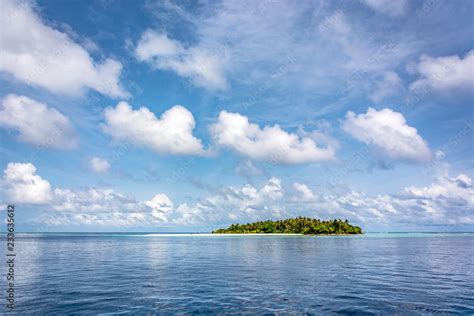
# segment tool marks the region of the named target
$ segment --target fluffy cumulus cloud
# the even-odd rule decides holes
[[[16,203],[37,204],[45,204],[45,210],[40,218],[41,223],[48,225],[106,225],[115,227],[122,226],[145,226],[168,225],[174,226],[199,225],[206,225],[224,222],[239,218],[252,219],[264,218],[270,216],[278,216],[284,194],[280,179],[274,178],[269,179],[267,183],[258,188],[248,184],[239,188],[229,187],[218,190],[212,195],[192,205],[185,203],[175,206],[166,194],[157,194],[149,200],[141,201],[115,191],[111,189],[101,188],[70,189],[62,188],[51,189],[50,183],[37,175],[35,166],[31,164],[10,163],[5,171],[3,182],[7,189],[8,198]]]
[[[195,126],[195,121],[192,113],[182,106],[176,105],[166,111],[158,118],[148,108],[144,107],[134,110],[127,102],[120,102],[115,108],[111,107],[104,110],[105,122],[102,127],[104,132],[112,136],[115,140],[129,142],[136,145],[148,147],[158,152],[163,153],[179,155],[203,155],[206,153],[203,147],[201,140],[193,136],[192,132]]]
[[[433,225],[474,225],[474,190],[472,178],[464,173],[452,178],[447,173],[439,175],[432,183],[426,186],[410,186],[393,195],[382,195],[372,196],[356,191],[335,192],[331,190],[326,191],[321,188],[314,190],[304,183],[293,183],[293,190],[286,191],[281,180],[273,177],[259,187],[249,184],[238,187],[224,187],[214,191],[210,195],[195,202],[176,205],[164,194],[157,194],[149,200],[139,200],[111,189],[101,188],[72,189],[58,188],[52,190],[49,182],[36,175],[36,168],[32,164],[10,163],[5,170],[2,183],[8,198],[16,203],[43,204],[43,215],[39,218],[44,225],[105,225],[109,227],[132,226],[138,227],[224,225],[234,222],[242,222],[298,216],[307,216],[323,218],[345,218],[364,227],[400,226]]]
[[[3,181],[2,185],[5,189],[6,197],[10,203],[44,204],[49,203],[51,200],[53,195],[51,189],[50,183],[36,174],[36,167],[30,163],[9,163],[4,171]]]
[[[20,140],[40,147],[49,148],[71,148],[76,147],[77,143],[74,131],[69,119],[55,109],[47,107],[49,106],[27,97],[10,94],[1,101],[0,114],[0,126],[17,131]]]
[[[2,5],[2,14],[0,18],[0,28],[2,32],[0,39],[0,45],[2,49],[2,57],[0,61],[0,71],[9,74],[18,80],[31,85],[41,87],[53,92],[68,95],[79,95],[89,88],[101,93],[113,97],[124,97],[128,94],[119,83],[122,66],[117,60],[107,59],[102,62],[94,61],[86,49],[75,42],[66,34],[54,29],[42,21],[28,1],[3,0]]]
[[[132,198],[116,192],[111,189],[94,189],[96,188],[72,190],[70,189],[57,188],[53,190],[54,196],[52,203],[53,209],[63,212],[70,212],[85,213],[90,212],[94,213],[107,212],[115,213],[116,212],[128,212],[143,209],[143,207],[139,207],[139,202]]]
[[[474,224],[474,192],[472,184],[472,179],[468,176],[464,174],[460,174],[456,177],[452,178],[448,175],[444,175],[440,177],[433,183],[429,186],[423,187],[417,187],[411,186],[404,189],[399,198],[409,201],[417,201],[416,205],[420,208],[424,209],[434,217],[441,217],[446,218],[448,222],[452,223],[463,222],[467,224]]]
[[[163,194],[158,194],[150,200],[146,201],[137,200],[132,196],[123,194],[107,188],[71,189],[67,189],[55,188],[53,198],[49,205],[51,209],[55,211],[55,215],[50,213],[41,220],[46,224],[51,225],[95,225],[112,227],[133,226],[147,227],[167,224],[170,219],[170,214],[173,209],[173,205],[169,198]],[[56,220],[61,218],[61,222]]]
[[[178,41],[169,38],[167,34],[158,32],[151,30],[147,30],[142,35],[135,49],[136,58],[141,61],[149,63],[156,69],[172,71],[181,76],[190,80],[194,85],[214,90],[226,89],[228,85],[224,75],[225,57],[223,54],[218,54],[201,47],[186,47]]]
[[[407,1],[405,0],[363,0],[363,2],[375,11],[383,13],[388,15],[395,16],[399,16],[404,14],[407,3]]]
[[[278,209],[282,208],[277,204],[285,196],[280,179],[272,178],[259,189],[249,184],[239,188],[228,187],[220,190],[214,194],[192,205],[184,203],[175,207],[172,201],[164,194],[158,194],[149,200],[140,201],[130,196],[119,193],[111,189],[103,188],[70,189],[62,188],[51,189],[50,183],[37,175],[35,166],[31,164],[10,163],[5,171],[3,182],[7,189],[8,198],[15,203],[36,204],[45,204],[48,211],[41,219],[42,223],[48,225],[106,225],[116,227],[123,226],[178,225],[202,225],[227,221],[238,218],[259,218],[267,214],[278,215]]]
[[[474,190],[472,186],[472,179],[468,176],[464,174],[460,174],[456,177],[452,178],[447,175],[439,176],[431,185],[424,187],[417,187],[411,186],[406,188],[393,198],[393,202],[394,208],[403,211],[404,219],[415,224],[425,222],[435,224],[442,224],[444,223],[453,225],[460,224],[466,224],[470,225],[474,224]]]
[[[52,189],[49,183],[36,174],[36,168],[31,164],[10,163],[5,171],[4,181],[7,187],[16,191],[8,191],[9,198],[16,203],[35,204],[45,204],[44,212],[40,219],[43,224],[54,226],[59,225],[105,225],[109,227],[134,226],[144,227],[161,225],[174,226],[207,225],[231,221],[237,219],[257,219],[272,216],[279,216],[282,209],[280,203],[284,197],[284,192],[280,179],[270,178],[260,189],[248,184],[238,188],[230,187],[220,189],[213,194],[193,204],[184,203],[175,206],[166,194],[157,194],[149,200],[138,200],[131,196],[120,193],[112,189],[102,188],[90,188],[76,189],[58,188]]]
[[[122,194],[107,188],[92,188],[76,189],[58,188],[52,189],[50,183],[36,173],[36,167],[30,163],[9,163],[4,171],[2,182],[3,199],[9,203],[36,205],[38,213],[44,213],[40,218],[41,223],[47,225],[91,225],[126,226],[139,225],[146,226],[165,222],[166,218],[160,215],[168,211],[166,202],[171,203],[165,195],[158,195],[149,201],[143,201],[137,200],[131,196]]]
[[[153,224],[150,214],[150,209],[141,201],[139,201],[130,196],[125,195],[106,188],[67,189],[61,188],[56,188],[53,192],[53,197],[49,204],[49,209],[54,211],[54,213],[48,212],[41,218],[43,224],[51,226],[63,225],[67,226],[76,225],[87,225],[120,227],[125,226],[141,226]]]
[[[326,161],[334,159],[335,153],[335,148],[328,143],[326,147],[321,147],[310,137],[301,137],[296,134],[287,132],[281,129],[278,125],[272,126],[265,126],[261,128],[256,124],[250,123],[247,117],[239,114],[222,111],[219,115],[217,123],[213,124],[210,129],[213,138],[218,145],[224,147],[229,148],[242,155],[258,160],[263,160],[271,163],[284,164],[293,164]]]
[[[110,163],[106,160],[98,157],[94,157],[90,159],[89,163],[90,167],[94,172],[99,173],[103,173],[107,172],[110,168]]]
[[[464,57],[457,56],[457,55],[434,58],[426,55],[422,55],[420,62],[414,67],[414,71],[420,75],[420,78],[411,84],[410,88],[413,90],[422,89],[426,87],[440,91],[448,91],[454,89],[471,91],[474,91],[474,50],[470,50]]]
[[[176,210],[176,217],[173,222],[177,225],[193,225],[206,224],[227,223],[238,220],[245,221],[281,217],[284,209],[282,202],[284,198],[285,193],[282,186],[281,180],[273,177],[268,180],[266,184],[257,189],[254,185],[247,184],[241,187],[228,187],[220,189],[209,196],[192,205],[185,203],[178,206]]]
[[[172,202],[166,195],[162,194],[157,194],[150,200],[144,203],[152,209],[152,213],[151,214],[153,218],[159,220],[159,221],[164,223],[168,222],[169,216],[173,210],[173,204]]]
[[[408,125],[403,115],[390,109],[386,108],[378,111],[370,107],[366,113],[357,115],[352,112],[348,112],[342,126],[344,131],[348,133],[353,137],[358,140],[376,148],[379,154],[393,160],[411,161],[418,162],[427,161],[432,157],[432,153],[426,141],[420,136],[415,128]]]
[[[474,191],[471,178],[463,173],[454,178],[445,175],[439,176],[431,185],[424,187],[409,186],[394,195],[385,195],[369,196],[361,192],[351,191],[338,194],[315,194],[308,186],[301,184],[294,186],[296,193],[292,200],[300,210],[307,210],[309,215],[327,217],[340,217],[347,218],[364,226],[380,227],[382,225],[390,225],[394,226],[401,225],[445,225],[474,224]]]

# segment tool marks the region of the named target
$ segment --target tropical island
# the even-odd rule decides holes
[[[303,217],[299,217],[273,221],[270,220],[244,224],[233,224],[225,229],[218,229],[212,232],[214,234],[254,234],[258,233],[265,234],[293,234],[316,235],[328,235],[359,234],[363,233],[360,227],[352,225],[346,220],[337,219],[333,220],[325,220]]]

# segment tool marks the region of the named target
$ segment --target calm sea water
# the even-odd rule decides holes
[[[278,313],[399,314],[427,314],[441,313],[474,314],[474,234],[367,234],[363,236],[339,237],[274,236],[192,236],[129,234],[24,234],[17,238],[16,277],[16,313],[106,315],[123,314],[228,313],[270,314]],[[5,293],[6,280],[4,274],[0,289]],[[0,252],[3,262],[6,251],[2,245]],[[4,298],[0,310],[6,310]]]

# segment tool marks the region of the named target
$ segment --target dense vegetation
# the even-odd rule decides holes
[[[286,233],[309,234],[361,234],[362,232],[361,227],[350,225],[347,220],[339,220],[341,219],[323,221],[318,219],[303,217],[298,217],[282,220],[273,221],[269,220],[245,224],[233,224],[226,229],[219,229],[212,232],[221,234],[230,233]]]

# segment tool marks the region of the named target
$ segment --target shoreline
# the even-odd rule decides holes
[[[272,234],[268,233],[264,234],[260,233],[239,233],[241,234],[235,233],[184,233],[162,234],[158,233],[156,234],[146,234],[146,236],[158,237],[165,236],[167,237],[172,236],[180,237],[181,236],[199,236],[203,237],[212,236],[304,236],[306,235],[294,233],[278,233]]]

